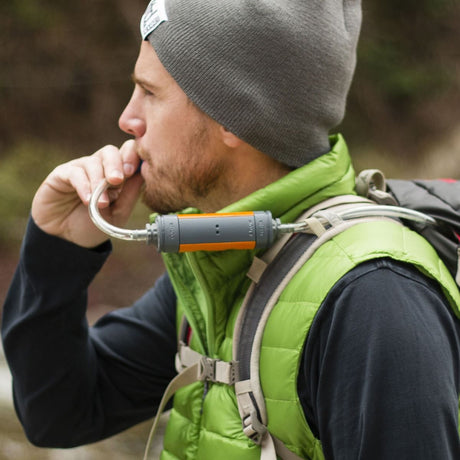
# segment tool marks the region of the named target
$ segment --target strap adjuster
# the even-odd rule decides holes
[[[199,362],[198,376],[199,380],[203,381],[207,380],[210,381],[214,381],[215,377],[215,359],[212,359],[205,356],[202,356]]]
[[[198,375],[198,379],[201,381],[207,381],[232,385],[237,381],[237,366],[235,361],[227,362],[218,359],[214,359],[204,356],[202,356],[199,362]]]
[[[260,421],[258,416],[256,410],[254,410],[242,420],[243,424],[243,431],[247,437],[251,439],[255,444],[260,445],[264,436],[267,431],[267,427]]]

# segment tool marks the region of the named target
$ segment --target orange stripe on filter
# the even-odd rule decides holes
[[[217,213],[189,214],[177,214],[178,218],[182,219],[199,218],[213,218],[228,217],[249,216],[253,216],[255,212],[251,211],[247,211],[249,212],[245,212],[223,213]]]
[[[233,242],[211,243],[183,244],[179,245],[179,252],[183,253],[183,252],[206,251],[220,251],[234,249],[242,250],[255,249],[256,241],[243,241],[241,242]]]

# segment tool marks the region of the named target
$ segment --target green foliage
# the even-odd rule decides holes
[[[400,104],[410,102],[416,103],[421,100],[446,90],[454,82],[454,75],[449,73],[447,69],[439,66],[435,61],[416,59],[403,49],[400,41],[387,38],[385,41],[379,39],[364,41],[360,47],[358,57],[363,74],[370,80],[372,80],[376,90],[386,97],[390,103]]]
[[[30,30],[35,30],[44,29],[52,26],[59,22],[61,17],[56,9],[56,6],[51,3],[38,0],[31,1],[29,0],[8,0],[8,2],[3,2],[1,9],[10,19],[13,22],[19,27]]]
[[[148,0],[78,0],[0,0],[0,182],[0,241],[8,234],[19,240],[35,189],[53,166],[65,160],[51,145],[61,146],[77,155],[88,154],[108,143],[119,145],[124,139],[117,126],[117,118],[129,98],[133,86],[129,80],[139,45],[139,20]],[[460,39],[460,0],[369,0],[363,3],[363,25],[358,54],[358,66],[348,102],[346,121],[337,129],[344,132],[353,152],[360,151],[368,157],[370,152],[389,152],[389,163],[400,165],[400,160],[416,161],[429,147],[458,129],[460,98],[460,56],[458,50]]]
[[[451,85],[455,85],[455,60],[449,53],[449,43],[456,38],[455,15],[459,13],[459,9],[452,0],[408,0],[403,3],[393,0],[385,2],[373,2],[365,6],[365,11],[362,35],[359,48],[359,65],[363,75],[373,82],[377,91],[389,98],[389,104],[401,102],[418,102],[446,90]]]
[[[429,155],[433,145],[442,142],[458,129],[458,108],[460,100],[460,81],[458,74],[460,59],[458,48],[460,33],[458,26],[460,18],[460,2],[456,0],[390,0],[384,1],[370,0],[363,3],[363,25],[358,51],[358,63],[348,102],[346,119],[339,128],[345,135],[354,152],[365,145],[367,150],[384,151],[398,161],[402,158],[415,162],[424,155]]]
[[[1,161],[0,174],[0,216],[0,242],[11,240],[19,241],[22,237],[25,223],[28,217],[32,200],[37,188],[51,170],[65,159],[62,154],[42,143],[29,141],[15,145],[5,153]]]

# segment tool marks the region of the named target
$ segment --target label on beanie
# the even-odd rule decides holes
[[[163,22],[167,21],[168,19],[165,8],[165,0],[151,0],[144,14],[141,19],[140,25],[140,29],[143,40],[145,40],[148,36],[151,33]]]

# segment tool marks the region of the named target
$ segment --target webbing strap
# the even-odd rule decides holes
[[[260,460],[276,460],[277,455],[284,460],[303,460],[286,447],[284,443],[268,432],[267,428],[261,424],[255,411],[253,403],[250,398],[251,386],[250,380],[240,381],[235,383],[235,390],[239,403],[238,405],[243,423],[243,431],[251,440],[255,436],[259,436],[259,442],[261,449],[261,453]]]
[[[233,385],[237,378],[237,365],[233,362],[227,362],[220,360],[207,357],[193,350],[185,344],[181,343],[176,358],[176,368],[179,373],[168,385],[163,395],[152,425],[147,442],[143,459],[147,460],[153,439],[162,413],[168,402],[175,393],[182,388],[198,381],[208,381],[228,384]]]
[[[262,441],[260,445],[261,447],[261,451],[260,460],[272,460],[277,458],[277,454],[273,438],[268,431],[263,435]],[[285,459],[282,456],[283,460]]]
[[[338,209],[349,206],[360,204],[372,204],[372,201],[364,197],[353,195],[343,195],[330,198],[309,209],[302,214],[295,222],[305,221],[307,224],[307,229],[306,233],[310,233],[319,237],[326,231],[325,227],[321,224],[317,218],[312,216],[319,211],[324,211],[331,208]],[[267,266],[274,260],[277,255],[285,246],[293,235],[288,233],[283,235],[260,257],[255,257],[247,275],[254,283],[258,283]],[[331,225],[339,223],[335,219],[333,215],[327,214],[328,219],[332,220]],[[250,297],[250,292],[248,292],[246,298]]]
[[[179,346],[175,362],[177,372],[180,373],[183,369],[192,365],[200,361],[203,355],[190,348],[190,347],[181,343]]]
[[[283,460],[304,460],[300,457],[286,447],[286,446],[282,441],[275,437],[276,436],[271,435],[271,436],[273,440],[276,452]],[[271,458],[277,458],[272,456]]]
[[[279,457],[283,460],[305,460],[301,457],[300,457],[286,447],[284,443],[274,436],[267,431],[263,438],[261,445],[261,453],[260,460],[273,460]]]
[[[254,283],[258,283],[261,277],[267,266],[267,264],[263,259],[256,257],[254,257],[253,262],[247,274],[247,275]]]
[[[155,433],[157,429],[161,414],[162,414],[168,402],[175,392],[181,388],[197,381],[200,380],[200,363],[196,363],[193,365],[186,368],[173,379],[166,388],[154,419],[152,427],[150,431],[145,450],[143,460],[147,460],[148,456]]]
[[[232,361],[228,362],[218,359],[210,358],[199,353],[182,343],[180,343],[178,352],[176,355],[176,370],[180,373],[186,368],[198,363],[200,367],[198,380],[204,381],[204,380],[216,383],[222,383],[230,385],[233,385],[237,379],[238,367],[236,363]]]
[[[238,403],[238,409],[242,420],[243,430],[245,435],[260,445],[263,436],[267,430],[265,426],[260,422],[253,402],[250,395],[252,391],[251,382],[249,379],[236,382],[235,385],[235,391]]]
[[[318,219],[314,217],[311,217],[304,220],[315,235],[320,236],[327,231],[326,230],[326,229]]]

